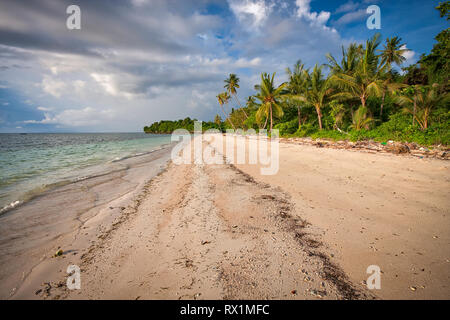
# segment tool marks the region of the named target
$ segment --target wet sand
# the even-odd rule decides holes
[[[143,182],[140,191],[127,196],[128,203],[105,200],[101,213],[84,220],[75,232],[64,237],[65,242],[53,241],[48,244],[45,258],[24,281],[11,298],[60,299],[375,299],[448,299],[450,278],[449,166],[447,161],[322,148],[281,143],[280,148],[280,169],[275,176],[262,176],[258,165],[198,164],[170,165],[149,182]],[[67,267],[70,263],[81,267],[81,290],[68,290],[65,285]],[[381,267],[381,290],[368,290],[364,284],[368,276],[365,271],[370,264]],[[57,249],[58,242],[66,253],[59,257],[49,258]],[[138,175],[127,179],[134,182]]]
[[[139,195],[147,182],[164,169],[170,157],[171,147],[148,154],[127,159],[116,163],[116,171],[96,176],[50,190],[29,202],[5,214],[0,216],[0,298],[34,298],[34,292],[57,270],[62,268],[53,256],[59,248],[63,249],[64,255],[59,258],[64,259],[68,256],[76,256],[87,247],[104,229],[108,229],[114,219],[122,215],[125,208],[133,203],[134,199]]]

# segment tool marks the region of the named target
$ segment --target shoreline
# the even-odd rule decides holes
[[[66,185],[84,181],[89,179],[93,179],[119,171],[126,170],[126,168],[116,168],[116,169],[107,171],[101,170],[97,172],[86,175],[82,175],[71,179],[64,179],[47,184],[29,190],[19,197],[0,209],[0,217],[8,214],[12,211],[25,204],[39,197],[44,196],[50,192],[60,187],[64,187]],[[153,153],[162,149],[170,147],[171,143],[161,145],[157,148],[150,151],[134,154],[129,155],[118,158],[113,159],[102,164],[96,164],[89,167],[101,167],[111,163],[119,163],[125,160],[144,156],[149,155]]]
[[[78,180],[48,190],[41,194],[0,216],[0,259],[2,266],[0,272],[1,286],[0,295],[4,299],[21,295],[28,282],[37,282],[40,278],[44,279],[45,275],[38,275],[42,272],[49,273],[42,265],[47,265],[48,270],[54,269],[51,262],[56,251],[61,247],[65,254],[76,255],[94,238],[99,229],[109,225],[113,219],[121,215],[122,208],[126,207],[142,190],[146,182],[159,173],[164,169],[169,158],[172,145],[166,145],[152,152],[134,157],[130,157],[121,161],[121,169],[108,172]],[[79,248],[74,249],[75,242],[79,244]],[[25,297],[32,298],[28,292]],[[36,272],[39,268],[45,270]],[[67,247],[73,247],[66,251]]]
[[[261,176],[257,165],[176,165],[170,162],[141,187],[141,191],[128,198],[128,205],[121,205],[115,200],[103,204],[104,210],[88,220],[79,234],[68,234],[65,239],[75,238],[61,246],[64,252],[63,256],[47,259],[38,266],[11,298],[42,299],[378,299],[446,299],[450,293],[447,248],[450,240],[448,235],[449,219],[444,210],[450,206],[445,191],[448,186],[449,167],[446,161],[432,158],[398,157],[388,153],[354,151],[282,142],[280,146],[280,172],[274,176]],[[380,265],[382,272],[382,290],[368,290],[363,283],[367,278],[366,269],[370,264]],[[81,267],[82,289],[70,291],[65,287],[66,269],[70,263]],[[433,195],[422,191],[422,186],[431,184]]]

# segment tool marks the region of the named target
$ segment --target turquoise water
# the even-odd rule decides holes
[[[0,134],[0,213],[6,211],[57,185],[116,170],[120,167],[121,160],[151,152],[170,142],[170,135],[152,135],[141,133],[82,133],[60,134]]]

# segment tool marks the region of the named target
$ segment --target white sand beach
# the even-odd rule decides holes
[[[261,176],[258,165],[201,165],[191,164],[177,165],[169,161],[168,152],[158,158],[104,184],[105,190],[118,190],[120,179],[134,183],[133,193],[123,185],[123,194],[112,199],[107,197],[95,208],[80,216],[67,216],[58,224],[53,223],[50,228],[60,230],[72,223],[77,227],[54,239],[34,239],[32,234],[21,235],[19,239],[2,239],[2,298],[51,299],[446,299],[450,296],[449,213],[449,163],[445,160],[415,158],[403,155],[380,154],[280,143],[280,168],[276,175]],[[73,264],[81,267],[81,290],[68,290],[66,286],[67,266]],[[381,290],[368,290],[364,283],[368,277],[366,270],[369,265],[378,265],[381,269]],[[72,210],[80,201],[74,198],[68,198],[58,207]],[[37,205],[30,203],[27,215],[38,213]],[[6,218],[19,223],[21,213],[17,212]],[[64,250],[60,257],[52,257],[58,249]],[[21,243],[39,243],[38,249]],[[155,175],[167,164],[167,169]],[[97,187],[82,185],[90,190]]]

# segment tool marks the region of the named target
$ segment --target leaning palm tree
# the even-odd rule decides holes
[[[382,101],[380,107],[380,118],[382,117],[386,91],[389,91],[389,89],[399,89],[397,88],[393,88],[390,85],[392,81],[392,65],[395,64],[399,67],[405,60],[406,62],[405,53],[410,49],[406,49],[406,45],[401,43],[401,38],[397,37],[387,38],[382,50],[377,50],[381,52],[381,60],[382,70],[386,71],[386,75],[382,89]]]
[[[230,98],[229,94],[226,92],[222,92],[224,93],[221,93],[216,96],[218,100],[218,102],[225,117],[229,122],[233,128],[234,129],[236,129],[230,118],[227,115],[224,109],[224,104],[226,104],[229,102]]]
[[[331,74],[330,81],[341,91],[333,96],[333,98],[348,99],[359,99],[364,108],[366,105],[367,99],[371,96],[381,96],[383,83],[380,79],[380,68],[379,57],[374,53],[379,43],[379,34],[376,34],[374,37],[367,41],[361,57],[359,60],[354,73],[348,74],[342,72],[338,72]]]
[[[423,131],[428,128],[429,117],[433,109],[441,105],[448,105],[450,98],[450,93],[439,94],[439,88],[438,84],[434,84],[430,87],[423,87],[415,88],[412,98],[407,92],[396,97],[395,101],[400,105],[405,107],[404,110],[405,112],[413,114],[414,119],[415,119]]]
[[[273,126],[273,116],[279,118],[283,116],[283,112],[281,104],[283,97],[284,92],[283,91],[287,85],[287,83],[284,83],[275,88],[274,81],[275,72],[272,76],[266,73],[261,73],[261,85],[255,87],[259,89],[259,92],[255,96],[256,99],[260,101],[259,107],[256,113],[256,120],[259,122],[265,115],[266,119],[270,119],[270,132],[272,132]]]
[[[248,117],[244,109],[242,109],[242,105],[241,106],[240,102],[237,97],[237,93],[236,89],[239,88],[240,88],[239,83],[240,79],[238,78],[236,74],[230,74],[228,78],[224,80],[225,84],[224,87],[230,95],[234,97],[239,106],[242,110],[247,118],[249,118]]]
[[[322,72],[323,66],[319,66],[316,64],[310,74],[307,70],[304,71],[304,75],[306,83],[306,88],[302,94],[291,96],[291,98],[298,101],[302,101],[315,107],[318,119],[319,129],[322,130],[322,110],[323,106],[327,103],[333,90],[331,87],[329,79],[324,78],[324,76]]]

